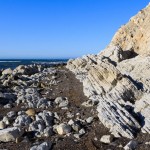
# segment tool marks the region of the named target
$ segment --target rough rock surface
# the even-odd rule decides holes
[[[23,130],[20,130],[22,129],[15,127],[11,127],[13,128],[9,128],[1,130],[0,131],[0,140],[1,142],[5,142],[14,141],[18,138],[23,134]]]
[[[103,143],[109,144],[110,143],[113,141],[113,137],[110,135],[105,135],[101,137],[100,141]]]
[[[150,120],[149,115],[150,109],[150,105],[148,96],[150,91],[150,70],[149,72],[150,64],[150,56],[149,58],[150,50],[150,3],[147,7],[142,10],[135,16],[130,19],[129,23],[121,27],[115,35],[108,47],[101,52],[97,55],[89,55],[78,58],[74,60],[69,60],[67,64],[67,68],[72,71],[81,82],[83,82],[84,89],[84,93],[89,99],[90,104],[94,105],[98,103],[97,109],[99,118],[102,123],[107,127],[114,136],[119,137],[121,136],[133,139],[132,138],[141,130],[145,133],[150,133]]]
[[[147,7],[142,10],[135,16],[131,18],[129,22],[125,25],[122,26],[115,35],[112,40],[111,44],[120,46],[123,51],[133,50],[134,51],[138,54],[145,55],[149,55],[150,53],[150,19],[149,21],[150,15],[150,3]]]
[[[45,142],[39,145],[35,146],[34,145],[31,149],[30,147],[30,150],[50,150],[51,149],[51,145],[53,145],[49,142],[50,143],[47,142]]]

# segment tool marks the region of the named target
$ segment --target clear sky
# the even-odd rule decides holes
[[[76,57],[81,56],[85,54],[97,53],[108,45],[114,34],[121,25],[126,23],[129,19],[148,4],[150,0],[0,0],[0,58],[65,58]]]

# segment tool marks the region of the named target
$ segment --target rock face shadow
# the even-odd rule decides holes
[[[127,78],[131,80],[138,89],[139,90],[143,90],[144,88],[144,86],[142,82],[135,81],[131,76],[127,75],[125,75]]]

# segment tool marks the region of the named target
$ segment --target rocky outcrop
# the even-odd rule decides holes
[[[125,107],[126,107],[127,104],[132,106],[132,104],[137,97],[138,97],[140,92],[139,92],[137,88],[134,84],[128,77],[123,75],[107,58],[103,58],[98,61],[97,60],[97,64],[93,63],[89,64],[83,69],[82,70],[82,65],[79,67],[78,66],[75,70],[75,64],[76,60],[74,61],[69,61],[67,67],[75,73],[79,79],[83,82],[84,88],[84,92],[87,97],[94,102],[98,100],[99,104],[97,108],[98,114],[100,120],[106,127],[110,128],[111,132],[117,137],[121,135],[129,138],[133,138],[134,136],[135,128],[137,131],[140,127],[139,123],[136,120],[128,111]],[[79,63],[83,64],[85,61],[84,57],[83,60]],[[80,70],[77,70],[78,67]],[[79,62],[80,59],[77,60]]]
[[[135,16],[131,18],[129,22],[125,25],[122,26],[118,31],[113,38],[111,42],[111,44],[120,46],[123,51],[133,50],[135,53],[145,55],[149,55],[150,53],[150,19],[149,21],[150,15],[150,3],[147,7],[142,10]]]
[[[98,103],[97,109],[99,118],[102,123],[108,128],[109,128],[111,133],[117,137],[123,136],[129,138],[133,138],[142,127],[142,131],[146,133],[150,133],[150,119],[147,114],[150,110],[150,105],[147,94],[148,95],[150,91],[150,77],[149,79],[150,73],[149,69],[150,67],[150,56],[149,58],[150,50],[150,20],[150,4],[146,8],[141,11],[134,17],[125,25],[118,30],[108,47],[97,55],[89,55],[78,58],[74,60],[69,60],[67,64],[67,68],[72,71],[81,82],[83,82],[84,89],[84,93],[89,99],[89,100],[93,105]]]

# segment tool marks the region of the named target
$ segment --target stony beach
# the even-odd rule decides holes
[[[135,16],[131,18],[127,24],[122,26],[117,32],[108,46],[97,55],[86,55],[80,58],[75,59],[71,59],[65,64],[49,66],[40,65],[36,64],[32,65],[21,65],[13,69],[9,68],[0,71],[0,149],[16,150],[93,150],[150,150],[150,60],[150,4]]]
[[[20,66],[13,70],[7,69],[1,72],[0,85],[0,114],[1,119],[0,124],[0,149],[17,150],[27,149],[35,150],[33,149],[46,150],[52,149],[55,150],[68,150],[73,149],[86,150],[109,149],[122,149],[130,140],[126,138],[114,138],[109,131],[98,119],[96,108],[96,104],[88,103],[88,98],[84,96],[82,83],[78,80],[72,72],[67,69],[65,65],[59,65],[55,67],[45,68],[40,65],[32,65],[30,66]],[[143,145],[146,150],[150,146],[145,144],[149,139],[149,135],[138,135],[135,141],[139,143],[139,149],[143,150]]]

